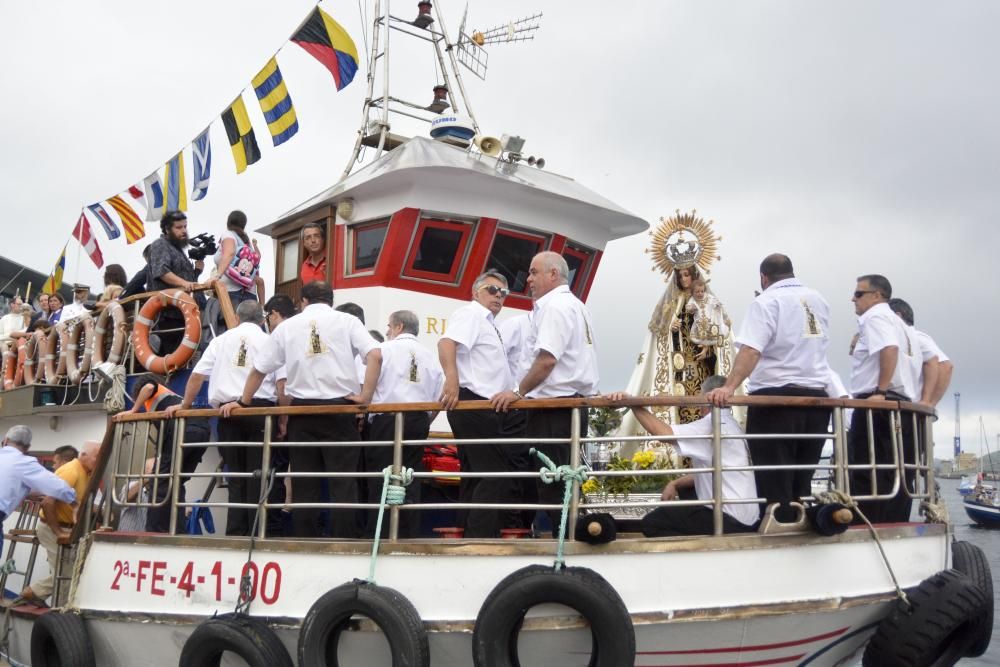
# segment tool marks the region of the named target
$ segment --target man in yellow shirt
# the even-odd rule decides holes
[[[42,602],[52,594],[54,577],[56,569],[59,540],[69,537],[76,520],[76,513],[80,499],[84,498],[91,475],[96,465],[100,444],[96,441],[88,441],[84,445],[78,457],[59,467],[54,473],[76,491],[77,502],[72,505],[57,500],[49,495],[43,499],[39,522],[36,527],[36,534],[40,545],[45,548],[50,574],[43,579],[35,581],[21,592],[21,597],[27,601]],[[64,561],[64,570],[68,565]]]

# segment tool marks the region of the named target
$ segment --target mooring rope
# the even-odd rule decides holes
[[[382,470],[383,480],[383,487],[380,502],[370,560],[369,575],[366,581],[372,584],[376,584],[374,576],[378,553],[385,510],[387,506],[397,505],[404,505],[406,498],[406,487],[413,482],[413,468],[402,468],[399,475],[393,474],[391,465]],[[389,482],[396,482],[394,485]]]
[[[583,465],[574,468],[568,465],[557,465],[547,456],[533,447],[528,452],[538,457],[544,465],[539,471],[540,479],[547,484],[552,484],[560,481],[564,482],[564,495],[560,521],[557,552],[554,567],[557,572],[565,566],[564,549],[570,503],[572,496],[574,482],[581,484],[588,479],[588,467]]]
[[[254,592],[249,565],[252,561],[256,538],[262,513],[266,518],[266,512],[261,512],[270,494],[275,478],[275,468],[270,469],[266,485],[262,483],[257,506],[254,512],[254,517],[250,531],[247,559],[240,581],[240,591],[234,611],[237,615],[248,615]],[[261,470],[255,470],[254,474],[259,478]],[[210,499],[206,497],[204,501],[208,502]]]

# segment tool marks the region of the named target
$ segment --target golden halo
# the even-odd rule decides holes
[[[660,219],[660,225],[650,233],[652,241],[646,252],[652,254],[655,267],[667,276],[678,268],[686,268],[696,265],[703,271],[707,271],[713,262],[721,259],[718,255],[718,245],[722,237],[713,234],[712,223],[696,216],[696,211],[682,214],[678,209],[673,217]]]

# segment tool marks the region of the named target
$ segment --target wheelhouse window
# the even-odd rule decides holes
[[[299,271],[299,239],[297,235],[279,242],[279,262],[278,283],[290,282],[298,279]]]
[[[568,243],[564,249],[562,254],[567,263],[569,270],[568,284],[571,291],[579,297],[582,297],[582,293],[586,285],[594,254],[593,250],[576,245]]]
[[[388,229],[388,220],[373,223],[354,226],[349,228],[349,259],[347,267],[347,275],[369,272],[374,270],[384,244]]]
[[[548,237],[504,228],[498,228],[493,243],[486,265],[486,269],[495,269],[506,277],[511,294],[526,294],[528,271],[532,257],[548,246]]]
[[[420,221],[403,272],[403,276],[413,278],[456,284],[473,229],[473,224],[459,222],[425,218]]]

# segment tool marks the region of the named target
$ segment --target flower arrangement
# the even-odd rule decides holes
[[[652,470],[675,471],[657,475],[600,477],[591,477],[583,485],[581,489],[584,494],[626,495],[633,493],[660,493],[668,482],[680,476],[677,463],[671,457],[668,448],[643,449],[634,453],[631,458],[624,458],[617,454],[612,455],[607,469],[613,471],[643,471]]]

